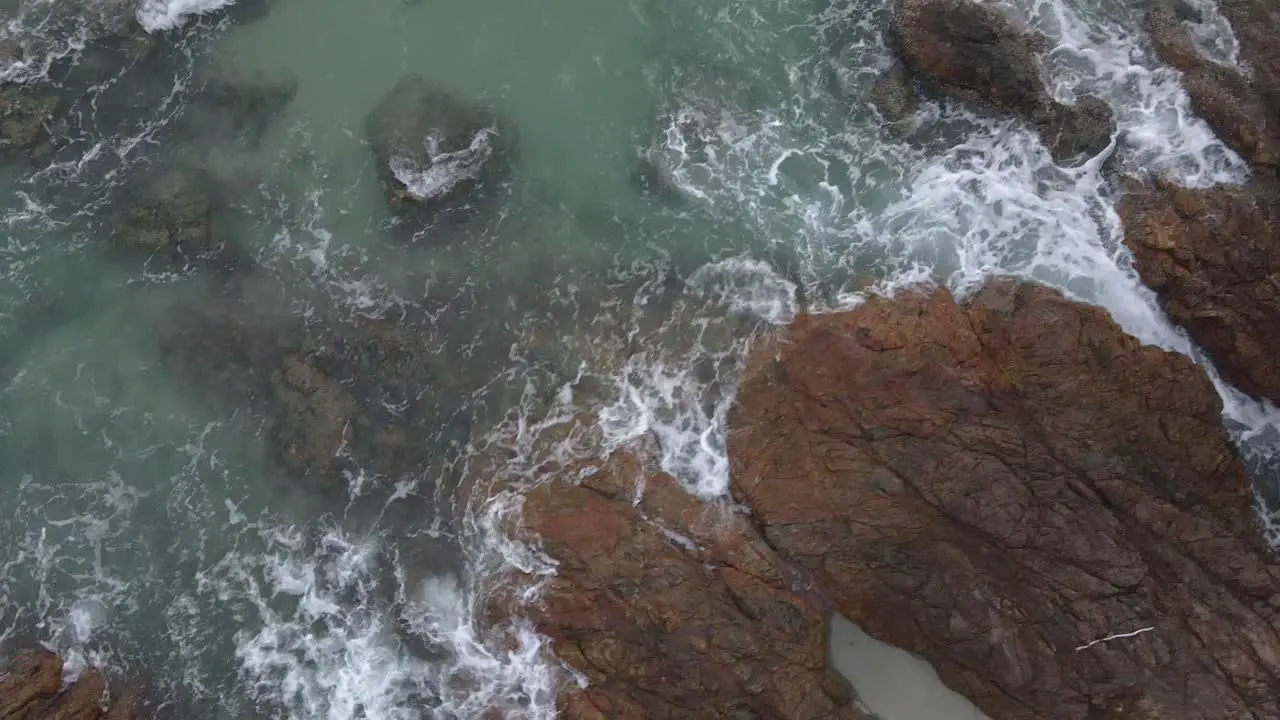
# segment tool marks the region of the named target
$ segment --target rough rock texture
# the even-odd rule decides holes
[[[962,307],[945,292],[872,301],[849,313],[798,318],[788,339],[754,354],[732,418],[729,452],[735,494],[752,508],[772,546],[809,570],[840,611],[876,637],[929,659],[947,685],[971,699],[994,720],[1044,718],[1056,720],[1280,718],[1280,564],[1262,548],[1248,478],[1220,420],[1220,401],[1203,372],[1185,357],[1141,344],[1121,331],[1103,310],[1071,303],[1049,289],[997,279]],[[1135,637],[1091,641],[1149,628]]]
[[[42,648],[21,652],[0,675],[0,718],[6,720],[133,720],[141,709],[140,696],[135,692],[125,691],[115,698],[111,697],[106,679],[98,670],[90,668],[82,672],[75,682],[64,688],[62,684],[63,660],[56,654]]]
[[[828,614],[817,598],[792,592],[792,584],[801,582],[763,541],[745,518],[704,505],[663,474],[648,476],[633,455],[618,453],[602,466],[569,468],[564,480],[534,490],[526,497],[522,520],[528,530],[541,536],[545,551],[560,564],[540,607],[531,609],[538,629],[552,639],[557,656],[584,675],[589,683],[584,689],[571,684],[559,693],[560,716],[567,719],[802,718],[856,719],[866,717],[853,707],[852,694],[844,680],[827,669]],[[632,503],[638,482],[645,481],[640,503]]]
[[[1266,168],[1273,173],[1280,168],[1280,49],[1275,42],[1276,31],[1280,31],[1280,8],[1265,0],[1229,0],[1219,4],[1221,11],[1230,22],[1240,44],[1241,61],[1251,69],[1248,77],[1231,67],[1219,64],[1200,54],[1182,22],[1178,7],[1170,3],[1157,3],[1146,16],[1146,29],[1160,58],[1183,73],[1183,85],[1190,96],[1195,109],[1227,143],[1254,165]]]
[[[1157,181],[1151,189],[1125,197],[1120,210],[1126,221],[1126,243],[1133,253],[1143,280],[1161,296],[1166,312],[1209,354],[1224,377],[1243,392],[1280,403],[1280,234],[1280,188],[1275,183],[1256,181],[1245,187],[1222,186],[1196,191]]]
[[[497,384],[480,358],[508,354],[514,339],[504,330],[462,314],[405,306],[402,313],[384,318],[337,319],[326,312],[323,296],[295,294],[265,274],[249,272],[235,276],[232,288],[167,313],[156,323],[157,339],[164,364],[186,388],[225,411],[250,410],[245,416],[270,417],[271,447],[283,466],[318,488],[347,488],[346,472],[357,464],[368,472],[396,480],[439,476],[441,468],[426,465],[454,445],[467,443],[478,397]],[[461,336],[464,331],[473,343],[465,348],[449,348],[440,338]]]
[[[1280,185],[1275,174],[1280,167],[1280,46],[1273,41],[1280,29],[1280,7],[1256,0],[1231,0],[1220,5],[1239,38],[1241,60],[1252,69],[1247,77],[1231,67],[1215,63],[1198,52],[1181,20],[1185,15],[1173,4],[1157,4],[1147,15],[1146,28],[1159,57],[1183,72],[1183,82],[1197,111],[1229,145],[1251,163],[1256,173],[1246,187],[1222,186],[1199,190],[1178,189],[1158,182],[1132,189],[1120,208],[1126,230],[1126,243],[1136,257],[1136,267],[1145,282],[1158,292],[1166,311],[1209,354],[1226,379],[1247,393],[1280,402],[1280,339],[1276,330],[1280,325],[1280,240],[1275,232],[1280,214]]]
[[[365,118],[366,133],[388,192],[389,201],[394,208],[416,209],[433,219],[442,213],[464,209],[476,203],[479,191],[490,191],[503,180],[508,169],[515,143],[515,131],[487,108],[463,102],[419,75],[407,75],[391,90]]]
[[[883,117],[891,123],[897,124],[907,121],[917,111],[919,102],[909,73],[903,65],[896,63],[878,77],[872,89],[870,100]]]
[[[1038,54],[1046,48],[1043,37],[1018,27],[999,10],[972,0],[898,0],[892,20],[899,56],[920,82],[937,94],[956,99],[981,109],[1022,118],[1037,128],[1056,161],[1062,163],[1081,155],[1094,156],[1108,146],[1114,127],[1112,112],[1106,103],[1094,97],[1083,97],[1074,106],[1056,102],[1049,94],[1042,79]]]

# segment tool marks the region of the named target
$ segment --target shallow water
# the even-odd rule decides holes
[[[794,314],[798,287],[817,310],[849,306],[867,284],[888,292],[930,278],[965,293],[996,272],[1029,276],[1101,305],[1140,339],[1194,354],[1129,268],[1102,163],[1056,169],[1034,136],[1017,123],[982,120],[956,107],[925,104],[911,129],[881,123],[864,96],[890,58],[881,36],[888,4],[877,0],[552,1],[332,0],[243,0],[231,16],[187,14],[224,3],[146,2],[140,15],[166,45],[143,69],[111,70],[75,98],[84,127],[78,143],[33,169],[14,161],[0,175],[8,232],[0,252],[0,507],[0,638],[36,637],[90,660],[156,671],[183,713],[198,717],[473,717],[496,705],[519,717],[550,717],[555,667],[536,636],[513,617],[505,641],[479,633],[473,588],[506,566],[547,573],[537,553],[507,540],[497,528],[511,504],[455,497],[456,481],[501,449],[501,481],[536,482],[540,460],[554,453],[598,453],[646,434],[659,440],[665,465],[692,491],[711,498],[727,491],[724,426],[738,369],[752,335]],[[270,414],[254,403],[214,402],[165,355],[163,329],[215,301],[225,277],[204,267],[174,268],[112,251],[107,235],[135,180],[175,159],[202,165],[237,189],[222,221],[257,284],[287,287],[288,313],[318,332],[365,318],[420,312],[415,325],[442,365],[463,368],[470,384],[454,395],[424,387],[423,421],[441,424],[411,477],[386,477],[357,465],[340,493],[294,477],[278,462]],[[1059,96],[1094,91],[1114,106],[1122,127],[1116,150],[1121,170],[1159,172],[1190,185],[1243,179],[1245,166],[1192,117],[1174,74],[1149,60],[1129,3],[1018,1],[1009,6],[1056,41],[1045,63]],[[491,107],[518,129],[517,163],[494,208],[464,227],[422,229],[388,212],[364,133],[364,115],[408,72]],[[298,93],[257,139],[232,138],[192,99],[205,72],[230,67],[296,76]],[[5,76],[71,82],[94,58],[87,22],[51,19],[50,2],[28,0],[8,30],[32,48]],[[1266,477],[1274,413],[1223,388],[1227,418]],[[647,193],[637,180],[642,154],[663,164],[669,186]],[[1202,43],[1229,60],[1233,47],[1210,13]],[[584,408],[599,419],[563,444],[547,445]]]

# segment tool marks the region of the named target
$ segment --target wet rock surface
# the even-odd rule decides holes
[[[915,79],[936,95],[952,98],[988,112],[1022,118],[1037,128],[1056,162],[1062,164],[1079,157],[1097,155],[1109,145],[1114,126],[1111,108],[1095,97],[1082,97],[1073,105],[1060,104],[1050,96],[1042,78],[1039,56],[1047,48],[1043,37],[1017,25],[999,9],[970,0],[898,0],[893,17],[893,31],[898,55]]]
[[[704,505],[666,475],[649,473],[635,456],[619,452],[602,465],[568,468],[564,480],[535,489],[524,499],[523,526],[542,539],[544,550],[558,563],[557,575],[549,580],[540,605],[531,609],[538,629],[552,639],[557,656],[585,677],[586,687],[567,682],[558,695],[560,715],[566,718],[820,718],[856,720],[870,716],[854,708],[848,683],[827,668],[828,614],[819,599],[792,592],[788,566],[759,536],[745,517]],[[634,503],[640,481],[645,491]]]
[[[1126,243],[1132,252],[1144,282],[1157,292],[1170,319],[1186,329],[1191,338],[1211,356],[1222,376],[1243,392],[1280,403],[1280,275],[1280,187],[1274,182],[1256,181],[1244,187],[1220,186],[1208,189],[1186,189],[1162,181],[1126,197],[1120,208],[1126,223]]]
[[[734,492],[748,506],[772,547],[811,575],[836,608],[872,635],[927,658],[947,684],[994,718],[1270,718],[1280,713],[1280,563],[1263,548],[1248,478],[1220,420],[1221,402],[1202,370],[1185,357],[1141,344],[1118,328],[1103,310],[1075,304],[1043,287],[996,279],[963,306],[944,292],[870,301],[852,312],[798,318],[785,340],[755,352],[731,419],[729,450]]]
[[[391,205],[395,209],[416,210],[429,221],[472,208],[501,183],[509,169],[515,145],[515,131],[488,108],[463,101],[418,75],[407,75],[366,116],[365,129]]]
[[[1191,98],[1194,109],[1223,139],[1252,164],[1273,173],[1280,168],[1280,52],[1275,43],[1276,32],[1280,30],[1280,9],[1270,3],[1254,0],[1233,0],[1220,4],[1220,10],[1230,23],[1239,42],[1240,60],[1248,72],[1216,62],[1202,54],[1195,46],[1178,3],[1157,2],[1146,16],[1145,27],[1159,58],[1183,73],[1182,84]]]
[[[1161,59],[1183,72],[1183,82],[1195,109],[1221,138],[1253,166],[1255,176],[1243,187],[1223,185],[1204,189],[1181,189],[1159,181],[1130,189],[1121,207],[1128,244],[1142,279],[1157,292],[1167,313],[1208,353],[1225,378],[1245,393],[1280,402],[1279,324],[1280,242],[1276,232],[1280,199],[1280,184],[1276,177],[1280,155],[1280,53],[1273,39],[1280,30],[1280,11],[1267,3],[1238,0],[1221,5],[1240,42],[1240,60],[1250,68],[1248,74],[1203,56],[1196,47],[1183,21],[1188,18],[1175,3],[1159,3],[1146,15],[1146,31]]]
[[[896,63],[878,77],[872,88],[870,100],[883,117],[891,123],[898,124],[905,122],[917,111],[919,102],[911,76],[907,69],[901,63]]]
[[[64,688],[62,681],[64,662],[57,654],[41,648],[20,652],[0,673],[0,717],[9,720],[129,720],[139,717],[143,708],[137,688],[124,688],[112,693],[102,672],[92,668],[82,671],[74,682]]]

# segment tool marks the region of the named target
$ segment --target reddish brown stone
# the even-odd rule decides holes
[[[1223,186],[1200,190],[1188,189],[1162,182],[1128,195],[1121,204],[1126,243],[1135,256],[1136,267],[1145,283],[1158,293],[1166,312],[1210,355],[1224,377],[1243,392],[1280,403],[1280,241],[1280,185],[1259,180],[1243,187]]]
[[[876,637],[927,658],[950,687],[970,698],[993,719],[1183,718],[1280,718],[1280,564],[1261,546],[1248,479],[1220,419],[1221,403],[1204,373],[1185,357],[1147,346],[1124,334],[1102,310],[1071,303],[1049,289],[999,280],[961,307],[945,292],[870,301],[852,312],[798,318],[785,342],[755,352],[732,419],[729,451],[736,495],[751,506],[771,545],[811,572],[838,609]],[[1099,638],[1136,631],[1140,634],[1089,645]]]
[[[62,660],[54,653],[41,649],[24,651],[13,661],[0,681],[0,719],[7,720],[31,717],[33,712],[43,708],[46,701],[56,695],[61,688]]]
[[[853,709],[851,691],[827,669],[828,615],[822,603],[798,590],[797,578],[743,517],[724,507],[708,506],[684,491],[668,475],[647,473],[634,456],[619,453],[601,466],[570,468],[565,478],[584,477],[581,483],[557,482],[536,489],[527,496],[522,519],[528,531],[541,537],[546,552],[558,562],[557,572],[532,616],[540,631],[552,639],[558,657],[581,673],[589,683],[584,689],[569,683],[558,696],[562,718],[755,718],[856,720],[864,716]],[[633,503],[643,480],[643,494]]]
[[[99,671],[91,668],[83,672],[79,678],[57,698],[41,716],[41,720],[96,720],[103,712],[103,702],[107,687],[105,679]]]
[[[109,710],[104,710],[108,697],[108,685],[106,679],[98,669],[90,668],[82,672],[77,679],[66,688],[62,688],[63,662],[58,655],[42,648],[21,652],[0,674],[0,720],[134,720],[141,715],[143,695],[139,686],[131,686],[111,702]]]
[[[1183,83],[1195,108],[1221,138],[1253,166],[1254,177],[1246,187],[1221,186],[1200,190],[1180,189],[1164,183],[1138,189],[1122,202],[1127,244],[1136,257],[1139,274],[1158,294],[1167,313],[1208,353],[1225,378],[1246,393],[1280,402],[1280,252],[1276,229],[1280,213],[1280,186],[1275,175],[1280,166],[1280,46],[1274,40],[1280,29],[1280,8],[1262,0],[1231,0],[1220,5],[1240,41],[1240,60],[1250,68],[1249,75],[1200,55],[1173,5],[1157,4],[1147,15],[1145,26],[1159,57],[1183,73]]]

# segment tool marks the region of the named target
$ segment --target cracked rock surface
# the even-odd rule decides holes
[[[703,503],[662,473],[648,473],[636,457],[620,451],[599,468],[571,468],[564,477],[585,477],[580,483],[554,482],[529,492],[522,515],[526,529],[542,538],[544,551],[559,564],[539,606],[530,609],[538,630],[551,639],[557,656],[588,680],[585,688],[569,683],[558,694],[560,717],[611,719],[759,718],[869,720],[870,715],[854,708],[852,692],[844,679],[827,668],[828,613],[816,594],[796,591],[804,582],[762,539],[745,517]],[[633,503],[637,482],[645,481],[640,503]]]
[[[798,317],[783,337],[755,347],[730,420],[729,456],[735,504],[698,500],[654,467],[643,447],[617,451],[609,460],[567,466],[524,496],[521,528],[557,566],[526,613],[574,673],[558,694],[561,715],[568,718],[866,718],[871,716],[827,665],[830,614],[839,611],[877,638],[932,662],[943,682],[995,720],[1207,720],[1280,718],[1280,562],[1265,548],[1244,467],[1222,424],[1220,399],[1202,369],[1183,356],[1145,345],[1123,332],[1103,310],[1069,301],[1052,289],[998,278],[961,305],[945,291],[872,300],[849,312]],[[508,617],[515,599],[497,594],[493,614]]]
[[[1103,310],[1069,302],[1052,289],[995,279],[963,306],[944,292],[870,301],[852,312],[798,318],[785,340],[755,352],[732,419],[729,452],[736,496],[750,507],[770,546],[811,575],[833,605],[870,634],[928,659],[946,683],[995,719],[1181,718],[1280,718],[1280,565],[1262,546],[1248,479],[1221,421],[1219,399],[1204,373],[1185,357],[1142,344],[1121,331]],[[1097,639],[1145,628],[1149,631],[1080,648]]]
[[[1273,41],[1280,28],[1280,9],[1262,0],[1233,0],[1220,6],[1239,38],[1241,61],[1251,70],[1247,76],[1235,68],[1219,64],[1200,54],[1173,6],[1157,3],[1147,15],[1145,28],[1159,57],[1183,73],[1182,81],[1197,112],[1231,148],[1252,165],[1253,175],[1244,186],[1221,185],[1200,189],[1183,189],[1161,181],[1132,186],[1119,208],[1125,225],[1125,242],[1135,257],[1135,266],[1145,283],[1156,291],[1165,310],[1211,358],[1226,380],[1250,395],[1280,403],[1280,232],[1280,78],[1280,46]]]

